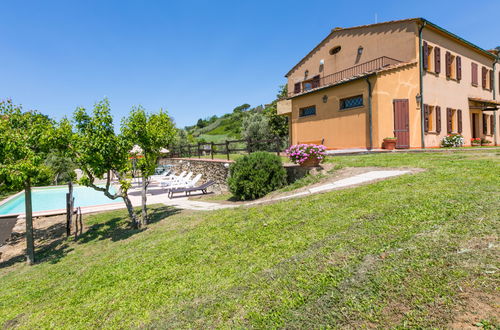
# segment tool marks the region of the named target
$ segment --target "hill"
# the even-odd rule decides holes
[[[18,259],[9,265],[0,263],[0,327],[9,328],[300,328],[470,328],[474,325],[492,329],[498,326],[498,248],[500,193],[500,167],[498,151],[486,150],[482,152],[383,154],[337,157],[330,159],[339,167],[420,167],[425,171],[363,186],[264,205],[212,211],[186,212],[162,206],[151,212],[155,223],[144,230],[132,230],[126,226],[126,212],[118,211],[86,216],[84,220],[89,227],[78,242],[65,238],[37,252],[41,262],[31,268]]]
[[[218,116],[214,116],[204,119],[199,119],[196,125],[184,127],[187,133],[199,141],[216,142],[233,139],[241,139],[241,128],[244,117],[255,112],[263,112],[263,106],[258,106],[253,108],[248,104],[244,104],[237,107],[230,113],[225,114],[219,117]]]

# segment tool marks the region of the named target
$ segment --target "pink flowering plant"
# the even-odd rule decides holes
[[[293,145],[286,150],[286,152],[290,160],[295,163],[300,165],[310,158],[314,158],[319,160],[320,162],[324,160],[326,153],[326,147],[322,145],[308,144],[299,144],[297,145]]]

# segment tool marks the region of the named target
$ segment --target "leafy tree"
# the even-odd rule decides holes
[[[175,127],[171,119],[165,111],[161,110],[157,113],[149,114],[140,106],[132,109],[128,117],[122,120],[121,129],[122,136],[129,149],[134,145],[138,145],[142,149],[141,156],[138,158],[137,165],[142,177],[142,209],[141,226],[147,225],[147,208],[146,204],[147,196],[148,177],[153,175],[159,159],[161,155],[161,149],[167,146],[174,140],[176,133]]]
[[[277,101],[287,96],[287,84],[281,86],[278,94],[277,95],[277,99],[270,104],[266,106],[264,112],[268,119],[269,127],[271,134],[275,136],[282,137],[287,137],[289,133],[288,121],[288,117],[277,115]]]
[[[27,254],[27,263],[31,264],[35,263],[33,229],[31,193],[32,179],[42,174],[47,170],[44,164],[45,156],[51,148],[64,148],[65,140],[57,135],[64,130],[56,130],[56,123],[48,117],[36,111],[23,112],[22,107],[13,104],[11,100],[0,102],[0,174],[12,187],[19,188],[24,187],[25,195],[25,211]]]
[[[241,113],[246,111],[250,109],[251,106],[250,105],[245,103],[245,104],[238,106],[237,107],[233,109],[233,113]]]
[[[61,181],[66,182],[73,180],[76,176],[74,172],[76,168],[74,163],[71,158],[67,156],[56,150],[52,150],[48,155],[44,162],[45,165],[49,168],[53,175],[52,182],[57,186]]]
[[[251,113],[243,119],[242,126],[242,131],[244,139],[259,140],[264,140],[271,139],[272,135],[269,126],[269,120],[264,114],[260,113]],[[252,143],[252,149],[265,150],[269,144],[266,143]]]
[[[110,199],[114,200],[122,198],[126,206],[133,227],[137,228],[139,223],[128,194],[130,186],[130,182],[125,178],[126,172],[130,169],[128,144],[120,136],[115,133],[112,117],[110,113],[109,100],[105,99],[95,104],[91,114],[88,114],[86,109],[79,107],[74,113],[75,131],[72,137],[71,144],[71,150],[72,158],[83,173],[80,183],[101,192]],[[120,186],[117,192],[112,192],[111,181],[113,177],[117,178]],[[97,184],[96,180],[101,180],[106,179],[104,186]]]
[[[202,118],[198,119],[196,126],[199,128],[202,128],[206,126],[206,122],[202,119],[200,119]]]

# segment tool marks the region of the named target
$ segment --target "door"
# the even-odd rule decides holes
[[[394,113],[394,135],[397,139],[396,144],[396,148],[400,149],[404,149],[409,148],[410,143],[409,142],[409,103],[408,99],[396,99],[393,101]]]
[[[472,138],[479,138],[479,114],[475,113],[473,113],[472,116]]]

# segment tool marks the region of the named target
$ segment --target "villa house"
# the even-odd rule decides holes
[[[330,149],[361,148],[381,148],[384,137],[397,137],[397,148],[419,148],[438,147],[443,137],[451,133],[460,133],[465,137],[465,145],[470,145],[471,138],[482,138],[490,140],[494,146],[500,143],[500,137],[498,132],[500,101],[500,63],[498,51],[487,51],[422,18],[416,18],[348,28],[336,28],[286,74],[288,81],[288,97],[278,102],[278,114],[289,116],[291,143],[322,143]]]

